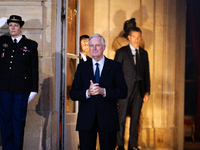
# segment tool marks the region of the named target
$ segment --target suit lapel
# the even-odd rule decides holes
[[[89,79],[93,81],[93,83],[95,83],[95,79],[93,69],[92,59],[89,60],[85,62],[87,67],[88,67],[88,75]],[[86,70],[87,70],[87,69],[86,68]]]
[[[129,58],[134,62],[133,58],[133,54],[132,54],[129,44],[127,47],[127,53]]]
[[[110,66],[110,62],[105,56],[105,60],[103,68],[99,82],[99,84],[102,84],[106,78],[111,68]]]
[[[131,51],[130,46],[128,45],[126,50],[128,57],[130,59],[130,63],[134,69],[135,66],[134,63],[133,55]]]

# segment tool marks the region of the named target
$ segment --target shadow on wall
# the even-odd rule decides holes
[[[44,77],[40,91],[39,99],[38,103],[35,108],[37,114],[43,117],[45,119],[41,120],[43,121],[42,134],[42,141],[41,141],[43,149],[45,150],[47,149],[51,149],[51,129],[51,123],[49,122],[52,122],[51,117],[51,112],[52,110],[50,104],[51,106],[52,95],[53,91],[52,84],[54,80],[54,73],[53,75],[50,73],[54,71],[54,62],[52,58],[55,57],[55,54],[53,54],[49,61],[53,62],[52,63],[52,65],[44,67],[46,68],[41,67],[40,69],[40,73],[42,77]],[[50,70],[52,69],[53,71]],[[47,64],[46,62],[45,64]]]
[[[115,38],[115,37],[120,36],[123,34],[123,25],[126,19],[126,12],[123,10],[117,10],[114,15],[112,20],[109,21],[113,21],[114,25],[115,25],[114,28],[110,31],[109,30],[109,29],[100,33],[104,38],[106,38],[108,34],[109,31],[110,33],[109,34],[109,39],[105,39],[106,41],[106,45],[109,47],[106,47],[110,50],[112,50],[111,45],[112,45],[112,43]],[[110,46],[109,44],[110,42]],[[112,52],[114,51],[110,51]]]
[[[36,100],[39,96],[38,104],[34,103],[34,99],[31,101],[29,105],[30,109],[28,110],[35,110],[38,115],[42,117],[37,117],[33,120],[37,122],[31,123],[29,121],[29,126],[28,130],[27,135],[31,134],[35,134],[33,133],[34,131],[36,135],[31,136],[29,140],[26,140],[27,142],[32,141],[36,141],[27,147],[31,148],[30,147],[30,146],[35,148],[37,147],[41,147],[45,150],[51,148],[51,135],[50,137],[51,129],[51,125],[48,123],[51,122],[51,118],[50,99],[51,101],[50,93],[53,93],[50,86],[53,81],[53,75],[50,73],[53,71],[51,71],[53,67],[49,63],[49,61],[52,61],[52,57],[43,57],[45,54],[46,50],[51,50],[51,44],[48,40],[46,36],[45,32],[49,26],[45,22],[41,23],[39,19],[33,19],[25,22],[24,28],[23,31],[31,35],[31,39],[32,39],[38,42],[39,70],[39,89]],[[31,106],[31,103],[36,104]],[[33,131],[30,131],[32,127]],[[31,116],[29,117],[35,117],[33,116],[35,115]],[[38,138],[36,139],[31,139],[33,138]],[[27,38],[29,38],[28,36],[27,34]],[[45,48],[45,50],[42,49]],[[48,52],[51,53],[51,51]]]
[[[54,74],[52,74],[50,73],[54,71],[54,62],[52,58],[55,58],[55,52],[50,59],[47,60],[52,62],[52,66],[46,66],[45,68],[41,67],[40,70],[40,74],[43,78],[44,77],[40,91],[40,94],[38,104],[37,104],[35,109],[37,114],[43,117],[44,118],[43,122],[42,133],[42,141],[41,141],[43,149],[45,150],[47,149],[51,149],[51,132],[50,125],[52,120],[51,119],[51,113],[52,109],[50,107],[52,98],[51,96],[53,92],[52,89],[53,89],[51,86],[53,82],[54,78]],[[44,64],[47,65],[47,63]]]
[[[42,84],[41,90],[38,103],[36,106],[36,113],[44,118],[44,121],[42,129],[42,146],[44,150],[48,149],[49,145],[48,147],[47,141],[48,137],[47,138],[48,133],[47,129],[49,120],[49,104],[50,94],[49,96],[50,90],[50,84],[52,77],[51,77],[44,79],[44,80]]]
[[[142,32],[143,39],[144,45],[144,49],[148,51],[148,49],[149,51],[153,42],[153,32],[148,29],[147,29],[144,27],[146,22],[147,22],[148,17],[148,13],[146,7],[144,6],[143,5],[140,9],[132,13],[131,18],[128,19],[128,20],[132,18],[137,18],[139,15],[140,19],[136,20],[136,26],[140,28],[141,28]],[[121,10],[118,10],[113,17],[113,21],[115,25],[115,27],[112,32],[111,30],[110,37],[112,43],[114,39],[118,37],[123,37],[124,32],[123,27],[124,23],[126,20],[126,15],[125,11]],[[123,42],[127,43],[126,39],[124,38],[120,38],[123,40],[120,42]],[[104,32],[101,34],[105,34],[105,32]],[[114,49],[113,49],[114,51],[116,50]],[[142,11],[142,15],[141,13]],[[119,21],[120,19],[120,23]]]
[[[147,6],[144,6],[140,7],[140,9],[132,13],[132,17],[135,18],[136,16],[140,16],[140,22],[137,22],[137,19],[136,22],[137,24],[136,25],[142,30],[142,34],[144,42],[144,49],[148,51],[150,50],[151,46],[153,43],[153,32],[150,30],[146,28],[145,27],[146,24],[149,16],[148,17],[148,13],[146,7]],[[142,11],[142,15],[141,13]]]
[[[113,17],[113,19],[112,19],[115,26],[115,27],[111,33],[109,33],[115,37],[118,36],[122,36],[123,34],[123,25],[126,20],[126,12],[123,10],[117,10]]]

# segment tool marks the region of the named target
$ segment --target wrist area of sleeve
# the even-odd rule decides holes
[[[88,88],[86,91],[86,99],[90,98],[92,96],[88,96]]]
[[[104,87],[104,93],[103,97],[106,97],[106,89]]]

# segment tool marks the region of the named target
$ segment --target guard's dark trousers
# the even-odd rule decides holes
[[[0,90],[0,120],[1,130],[2,142],[3,150],[22,150],[23,146],[24,129],[25,125],[25,120],[27,112],[28,95],[24,94],[20,94],[6,91]]]

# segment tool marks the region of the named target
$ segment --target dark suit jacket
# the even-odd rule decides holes
[[[72,82],[74,80],[74,76],[76,71],[77,66],[76,68],[76,59],[70,58],[69,62],[69,66],[71,75]],[[79,63],[80,63],[84,62],[83,57],[82,59],[81,54],[79,54]],[[90,57],[86,55],[87,60],[88,60],[92,59]]]
[[[79,63],[80,63],[84,62],[83,57],[82,59],[81,54],[79,54]],[[87,54],[86,56],[87,60],[90,60],[91,59]]]
[[[95,79],[93,71],[92,63],[92,59],[89,60],[78,65],[74,80],[70,92],[70,96],[72,100],[76,100],[80,101],[80,105],[79,110],[77,121],[77,130],[82,131],[88,131],[92,126],[96,116],[100,129],[104,131],[119,131],[119,123],[117,107],[117,98],[126,98],[127,94],[127,88],[122,71],[121,64],[115,61],[105,58],[105,62],[99,82],[100,87],[106,88],[106,98],[101,95],[92,96],[88,99],[86,99],[86,90],[89,89],[91,79],[95,84]]]
[[[0,37],[0,56],[1,54],[0,63],[0,90],[4,90],[6,91],[13,92],[21,94],[26,94],[28,95],[31,91],[38,92],[38,55],[37,48],[38,44],[36,42],[26,38],[24,35],[17,45],[14,45],[12,40],[10,36],[6,36],[4,35]]]
[[[124,75],[128,88],[128,97],[129,97],[133,90],[135,80],[135,76],[134,61],[132,53],[129,45],[128,45],[126,46],[125,46],[116,51],[115,60],[121,63]],[[140,56],[140,69],[142,80],[140,81],[141,83],[141,90],[142,98],[146,92],[150,94],[150,81],[149,68],[149,64],[148,55],[147,51],[146,51],[140,47],[139,46]]]

